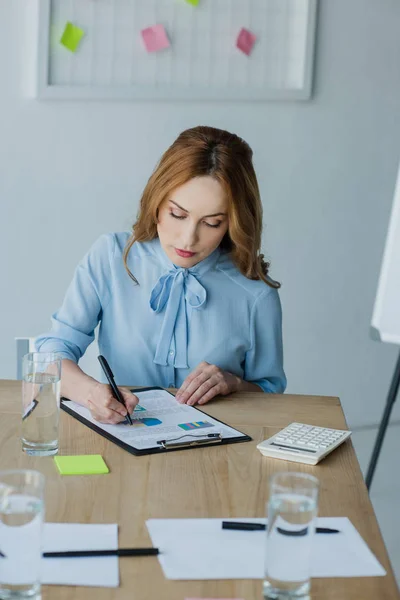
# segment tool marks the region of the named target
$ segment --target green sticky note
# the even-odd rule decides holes
[[[69,22],[67,22],[62,36],[59,42],[65,47],[72,52],[76,52],[80,42],[85,32],[83,30]]]
[[[54,460],[61,475],[76,475],[99,474],[104,474],[109,472],[109,470],[101,455],[79,455],[75,456],[55,456]]]
[[[199,2],[199,0],[186,0],[186,2],[194,6],[198,6]]]

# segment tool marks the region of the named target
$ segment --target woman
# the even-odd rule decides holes
[[[191,405],[206,403],[216,396],[241,391],[282,393],[286,385],[283,363],[281,306],[277,290],[280,285],[268,277],[268,266],[260,253],[262,222],[262,208],[250,147],[236,135],[210,127],[197,127],[183,132],[164,154],[148,182],[142,196],[138,218],[132,232],[102,235],[78,266],[60,310],[52,316],[52,330],[36,339],[37,350],[58,352],[63,359],[61,393],[89,408],[93,417],[101,422],[114,423],[124,420],[126,409],[113,398],[109,387],[86,375],[76,364],[94,338],[94,331],[99,322],[99,350],[107,359],[117,382],[145,386],[178,387],[177,401]],[[121,389],[128,410],[132,411],[138,400],[128,389]]]

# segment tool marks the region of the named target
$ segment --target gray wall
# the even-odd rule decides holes
[[[0,227],[1,293],[0,378],[15,378],[14,336],[33,336],[48,328],[50,315],[60,303],[76,263],[101,232],[128,228],[135,215],[141,191],[160,154],[182,129],[202,123],[229,129],[243,136],[253,146],[265,210],[265,250],[272,263],[272,275],[283,282],[281,294],[284,313],[285,360],[290,392],[340,396],[351,426],[379,421],[398,348],[369,340],[370,321],[400,152],[399,102],[400,98],[400,3],[396,0],[324,0],[320,2],[314,97],[308,103],[134,103],[38,102],[25,96],[27,54],[33,52],[26,40],[26,0],[1,0],[0,7]]]

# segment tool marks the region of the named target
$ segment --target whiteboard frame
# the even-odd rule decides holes
[[[396,227],[400,228],[400,165],[399,165],[394,192],[393,199],[383,254],[373,311],[370,329],[370,335],[373,340],[388,343],[400,345],[400,333],[394,333],[384,328],[382,324],[382,316],[384,308],[384,297],[389,279],[390,269],[391,252],[396,240]]]
[[[308,19],[306,36],[305,71],[303,87],[295,90],[279,90],[270,88],[258,89],[234,89],[234,95],[229,88],[225,89],[204,87],[203,89],[196,87],[184,89],[173,89],[168,85],[147,86],[142,84],[121,86],[115,85],[65,85],[53,84],[49,81],[50,67],[50,33],[52,0],[38,0],[38,39],[36,93],[37,98],[45,100],[123,100],[127,101],[138,100],[178,100],[245,101],[288,100],[299,101],[310,100],[312,93],[312,85],[314,66],[317,17],[317,0],[308,0]]]

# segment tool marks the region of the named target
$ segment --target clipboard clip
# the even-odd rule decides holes
[[[188,434],[175,438],[167,440],[161,440],[157,442],[160,447],[167,450],[167,449],[186,448],[198,446],[208,444],[221,443],[223,438],[222,439],[222,435],[219,431],[218,433],[211,433],[201,437],[196,435],[191,436]],[[193,437],[191,438],[193,439],[184,441],[179,441],[181,438]]]

